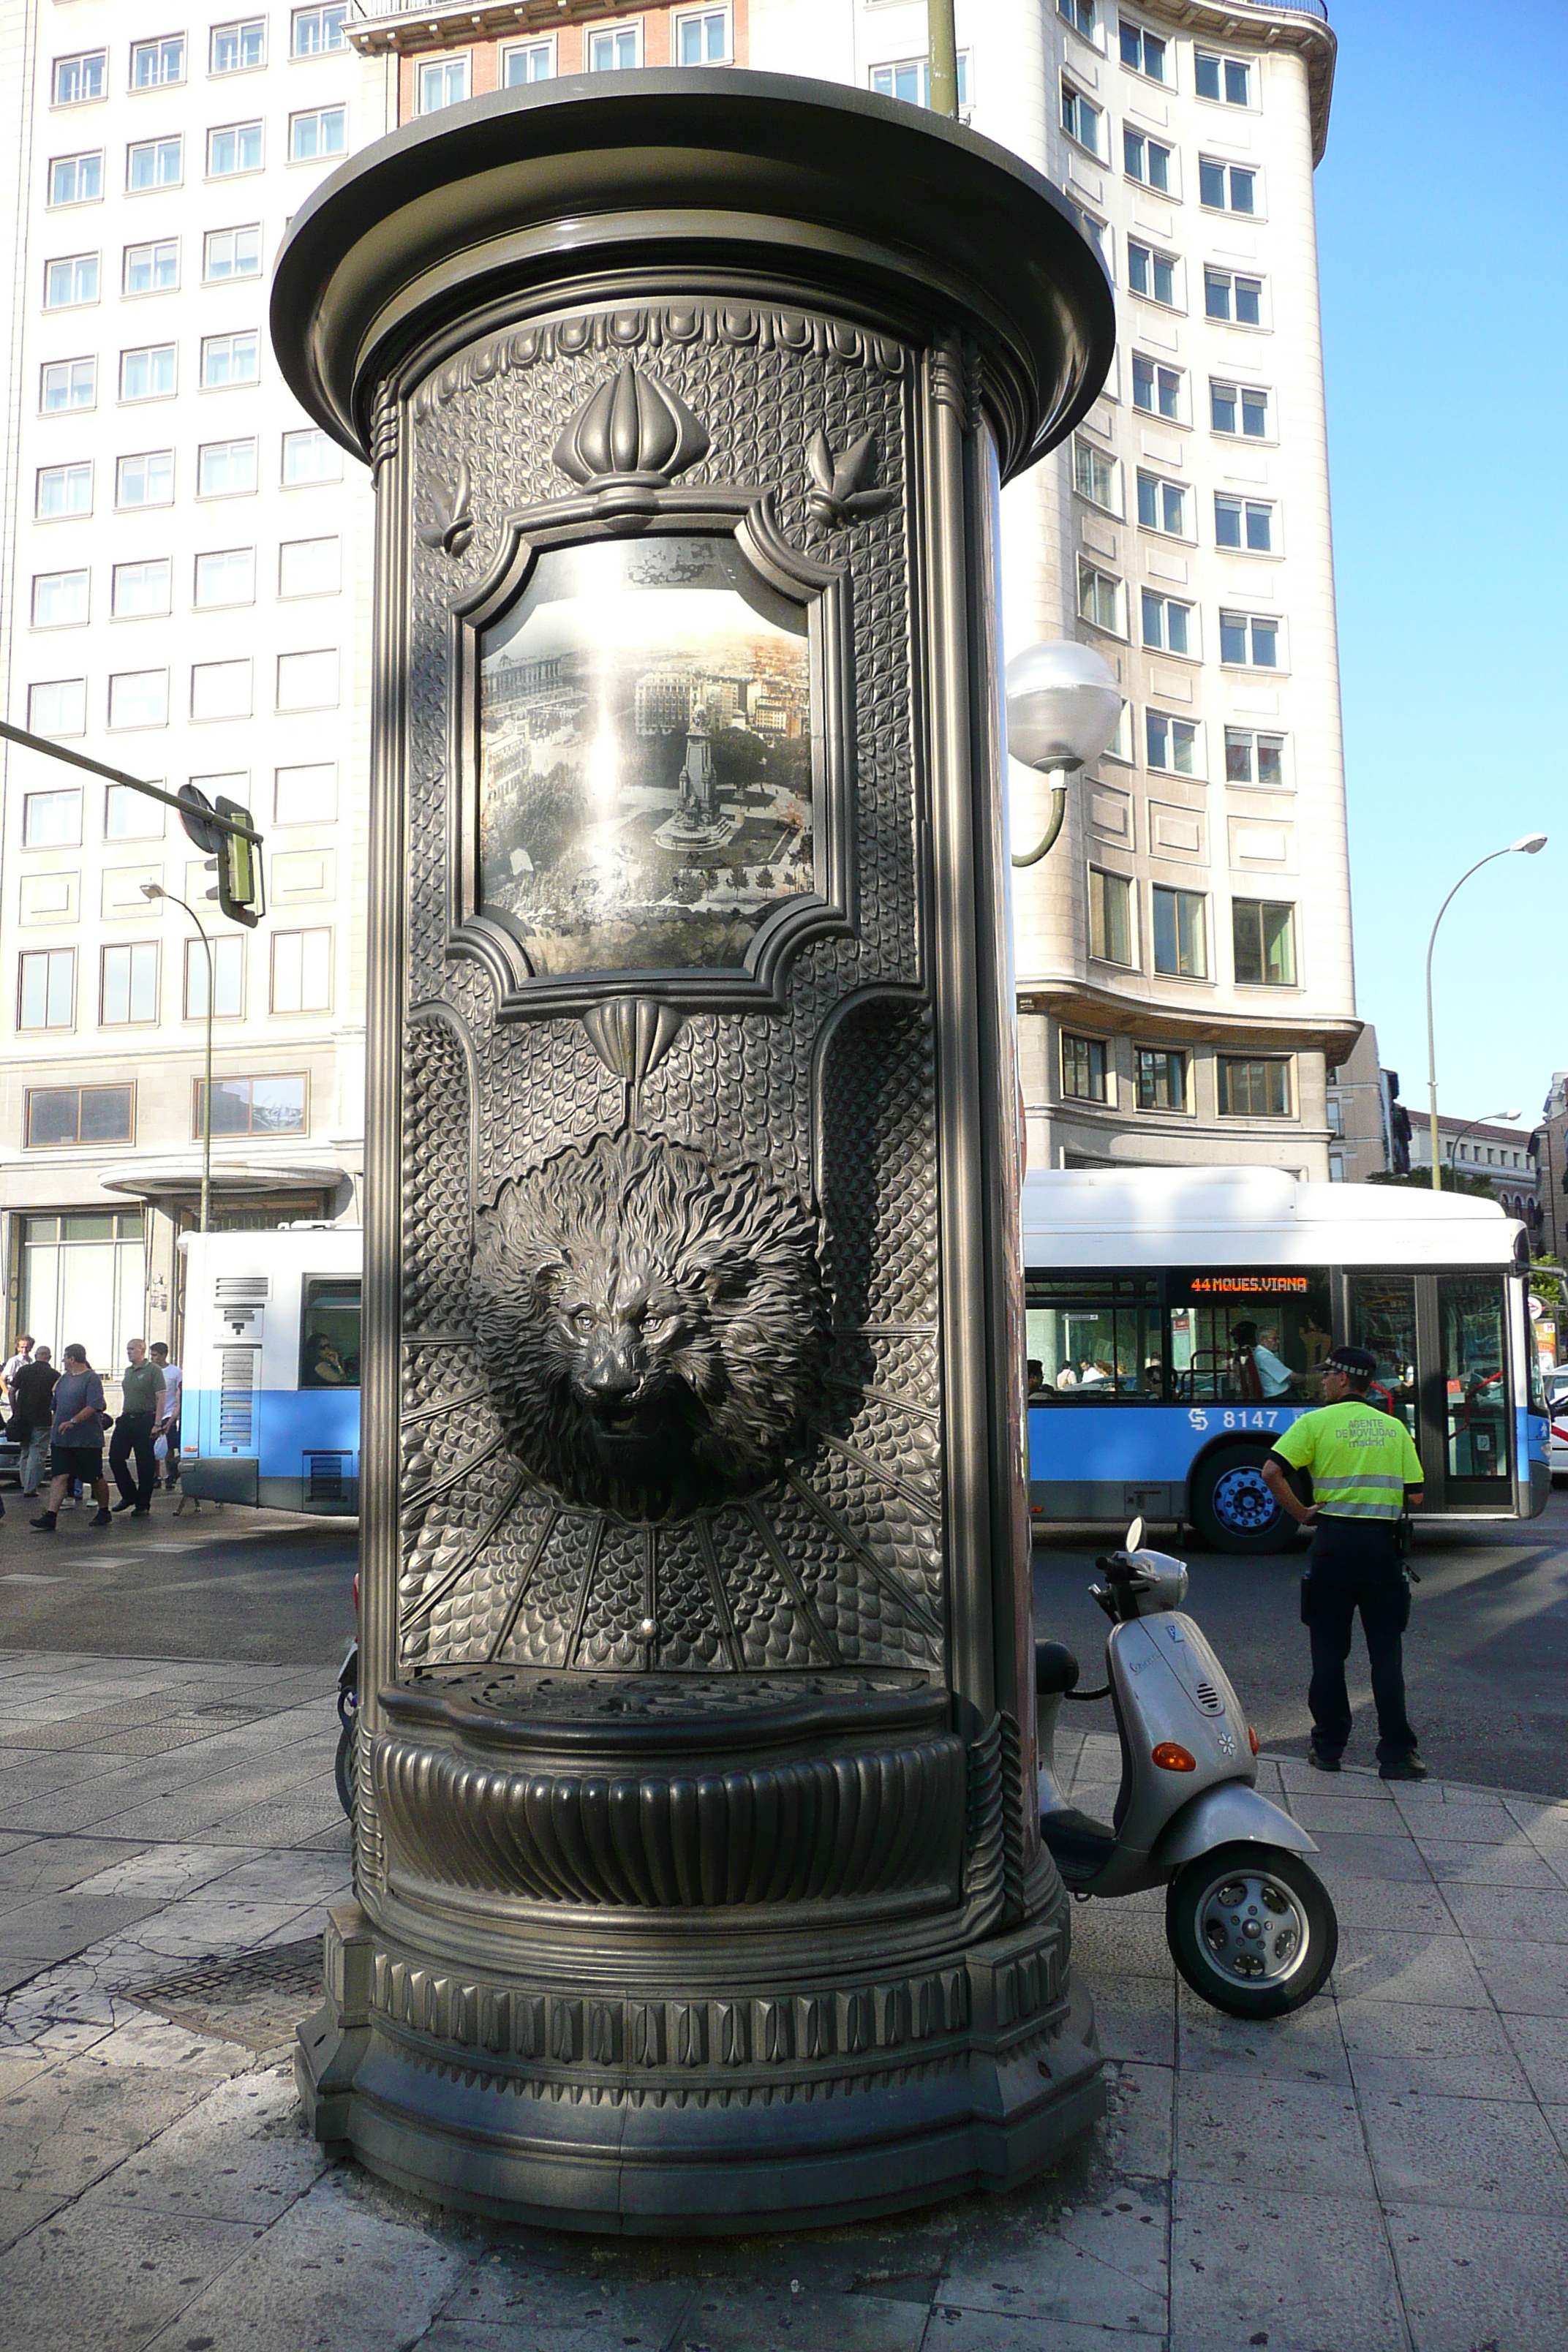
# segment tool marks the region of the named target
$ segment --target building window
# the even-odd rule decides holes
[[[1174,307],[1177,301],[1176,282],[1176,257],[1131,239],[1127,243],[1128,279],[1131,289],[1138,295],[1168,307]]]
[[[337,537],[324,537],[281,543],[279,553],[279,594],[280,598],[299,598],[340,593],[342,583],[341,541]]]
[[[53,159],[49,165],[47,204],[51,206],[65,206],[100,200],[102,193],[102,150],[90,152]]]
[[[198,495],[206,499],[255,493],[258,487],[258,445],[254,437],[201,445],[198,453]]]
[[[243,1018],[244,1005],[244,940],[227,934],[211,939],[214,1020]],[[206,955],[199,940],[188,940],[185,944],[183,997],[184,1018],[205,1021],[207,1013],[208,969]],[[198,1094],[197,1117],[199,1135],[200,1103]],[[220,1131],[215,1117],[215,1133]]]
[[[96,404],[97,363],[95,356],[47,363],[42,367],[40,382],[40,413],[47,415],[93,409]]]
[[[1122,18],[1120,24],[1120,56],[1122,66],[1163,84],[1168,80],[1168,43],[1166,39]]]
[[[89,572],[85,568],[35,575],[32,583],[31,616],[34,628],[57,628],[85,625],[89,619]]]
[[[1095,30],[1094,0],[1057,0],[1058,13],[1068,24],[1084,38],[1093,41]]]
[[[123,257],[122,290],[126,296],[138,296],[176,289],[179,283],[179,240],[172,238],[134,244],[125,247]]]
[[[1184,411],[1182,391],[1183,371],[1133,353],[1132,362],[1133,405],[1139,410],[1173,421],[1182,421]]]
[[[1124,169],[1127,176],[1161,193],[1173,194],[1173,150],[1169,147],[1124,125],[1123,136]]]
[[[1251,103],[1251,66],[1247,61],[1199,49],[1194,50],[1194,89],[1199,97],[1239,107],[1249,107]]]
[[[121,352],[120,397],[122,402],[136,402],[174,396],[177,389],[177,346],[172,342],[156,346],[137,348]]]
[[[1281,667],[1279,652],[1279,624],[1275,617],[1222,610],[1220,614],[1221,662],[1226,665],[1277,669]]]
[[[501,50],[501,87],[514,87],[555,78],[555,45],[552,37],[509,46]]]
[[[129,730],[167,726],[169,714],[169,673],[164,667],[111,675],[109,681],[108,724],[110,730]]]
[[[255,329],[204,338],[201,346],[201,383],[203,389],[224,388],[255,384],[258,380],[258,334]]]
[[[1330,1097],[1326,1106],[1326,1123],[1330,1135],[1337,1139],[1342,1139],[1344,1131],[1342,1104],[1337,1097]]]
[[[1080,560],[1079,569],[1079,610],[1081,617],[1099,628],[1118,635],[1126,635],[1123,599],[1123,584],[1117,577]]]
[[[259,223],[207,233],[204,241],[204,279],[210,284],[259,277],[261,273],[261,234]]]
[[[701,10],[677,17],[676,62],[684,67],[728,62],[731,53],[729,11],[726,6]]]
[[[289,1014],[328,1011],[331,1003],[331,930],[325,928],[276,933],[272,940],[271,973],[271,1009],[274,1013]]]
[[[416,107],[419,114],[425,115],[467,100],[470,93],[470,59],[468,52],[419,65],[416,77]]]
[[[1215,494],[1215,541],[1219,548],[1268,553],[1274,551],[1273,502],[1242,498],[1228,494]]]
[[[75,847],[80,845],[82,815],[80,789],[66,789],[26,793],[23,804],[23,847]]]
[[[116,506],[121,510],[172,504],[174,491],[174,457],[172,449],[139,454],[117,461]]]
[[[1292,905],[1237,898],[1232,904],[1235,977],[1238,983],[1284,987],[1296,986],[1296,962],[1294,939],[1294,908]]]
[[[346,109],[340,105],[296,113],[289,117],[289,159],[291,163],[312,162],[343,154],[346,151]],[[422,108],[422,111],[435,110]]]
[[[1215,432],[1255,438],[1271,438],[1269,417],[1269,394],[1264,389],[1211,381],[1211,425]]]
[[[281,655],[277,659],[276,708],[280,714],[336,707],[339,699],[339,656],[335,647]]]
[[[130,86],[134,90],[174,86],[184,82],[185,69],[184,37],[182,34],[132,44]]]
[[[22,953],[18,961],[17,1028],[23,1031],[68,1030],[74,1025],[75,950],[60,949]]]
[[[207,176],[213,178],[233,176],[261,170],[263,160],[263,131],[260,121],[216,128],[207,134]]]
[[[77,678],[42,682],[28,687],[28,731],[51,738],[79,737],[86,732],[86,679]],[[28,799],[56,797],[56,795],[27,795]]]
[[[320,429],[286,432],[282,437],[282,480],[285,487],[341,479],[342,471],[342,450]]]
[[[1136,1047],[1135,1052],[1136,1102],[1138,1109],[1184,1112],[1187,1106],[1187,1054],[1180,1049]]]
[[[1091,867],[1089,874],[1089,952],[1093,959],[1131,969],[1136,962],[1131,881],[1122,876]]]
[[[1152,946],[1154,971],[1161,975],[1199,979],[1207,978],[1205,898],[1202,893],[1157,885],[1152,887]]]
[[[279,767],[275,774],[274,823],[279,826],[333,823],[337,814],[337,770],[332,762]]]
[[[76,105],[101,100],[106,94],[107,68],[107,52],[100,49],[54,60],[52,81],[52,102],[58,106]]]
[[[1105,224],[1088,212],[1080,209],[1079,218],[1082,229],[1104,264],[1109,273],[1111,268],[1111,256],[1109,231]]]
[[[333,5],[304,7],[294,11],[291,22],[291,54],[296,58],[307,58],[342,50],[346,45],[345,23],[349,12],[347,0],[333,0]]]
[[[191,675],[191,716],[194,721],[244,718],[252,716],[253,696],[252,663],[248,656],[230,660],[194,664]]]
[[[212,1133],[217,1137],[305,1132],[307,1082],[304,1075],[214,1080]],[[203,1088],[199,1080],[194,1090],[193,1136],[198,1139],[202,1134]]]
[[[1121,515],[1121,499],[1118,460],[1103,453],[1080,435],[1073,442],[1074,487],[1078,494],[1107,511]]]
[[[39,469],[36,479],[36,516],[41,520],[89,515],[92,509],[92,468],[89,461]]]
[[[872,67],[868,84],[873,92],[902,102],[930,108],[930,73],[929,59],[921,57]],[[958,101],[961,107],[968,103],[968,52],[959,52],[957,58]]]
[[[105,789],[104,839],[110,842],[163,838],[165,830],[164,807],[127,786],[110,784]]]
[[[1065,1097],[1104,1103],[1108,1101],[1108,1046],[1104,1041],[1063,1033],[1061,1038],[1062,1092]]]
[[[1196,656],[1195,608],[1190,604],[1144,588],[1142,592],[1142,641],[1145,647],[1180,656]]]
[[[132,143],[127,150],[127,193],[141,193],[181,184],[183,181],[183,138],[178,137]]]
[[[104,1026],[151,1024],[158,1019],[158,987],[159,949],[155,941],[106,947],[101,952],[100,1024]]]
[[[1259,278],[1205,267],[1205,313],[1210,319],[1257,327],[1261,325],[1263,279]]]
[[[1281,734],[1226,727],[1226,781],[1230,783],[1283,786],[1284,738]]]
[[[1179,537],[1188,537],[1188,494],[1185,487],[1139,470],[1137,480],[1139,522],[1142,527]]]
[[[1343,1182],[1345,1179],[1345,1167],[1344,1157],[1342,1152],[1331,1151],[1329,1155],[1329,1175],[1331,1182]]]
[[[1203,772],[1198,755],[1198,724],[1150,709],[1145,713],[1146,765],[1151,769],[1194,776]]]
[[[195,609],[207,610],[251,604],[255,600],[255,549],[250,547],[199,553],[195,560],[194,603]]]
[[[100,257],[96,252],[63,257],[47,262],[44,307],[51,310],[93,303],[98,300],[100,289]]]
[[[213,26],[210,44],[210,70],[215,76],[259,68],[266,64],[266,18],[254,18]]]
[[[1097,158],[1104,160],[1103,110],[1064,78],[1060,84],[1062,126],[1067,134]]]
[[[133,1139],[133,1089],[130,1085],[28,1089],[26,1096],[25,1130],[26,1149],[42,1149],[82,1144],[129,1143]]]
[[[598,72],[636,68],[640,61],[640,24],[616,27],[590,35],[588,66],[590,71]]]
[[[1220,1116],[1253,1118],[1287,1118],[1290,1116],[1289,1066],[1285,1059],[1243,1057],[1222,1055],[1216,1057],[1216,1097]]]
[[[136,618],[167,615],[172,609],[172,560],[164,558],[115,564],[111,577],[111,610],[115,618]]]
[[[1254,169],[1199,157],[1200,203],[1204,207],[1247,215],[1257,213],[1257,173]]]

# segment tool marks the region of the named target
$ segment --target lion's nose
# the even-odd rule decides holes
[[[581,1385],[590,1395],[607,1400],[622,1399],[632,1394],[639,1385],[641,1375],[639,1368],[628,1360],[626,1354],[618,1349],[602,1353],[583,1375]]]

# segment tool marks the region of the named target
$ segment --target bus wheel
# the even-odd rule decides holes
[[[1188,1512],[1209,1548],[1231,1554],[1267,1554],[1285,1549],[1293,1537],[1292,1526],[1262,1479],[1261,1466],[1270,1448],[1254,1442],[1219,1449],[1204,1459],[1193,1475]]]

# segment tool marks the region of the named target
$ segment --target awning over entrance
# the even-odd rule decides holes
[[[232,1197],[294,1191],[318,1192],[337,1188],[349,1173],[342,1165],[320,1159],[215,1156],[210,1169],[213,1192]],[[200,1191],[203,1157],[195,1150],[139,1159],[104,1171],[99,1180],[105,1190],[153,1201]]]

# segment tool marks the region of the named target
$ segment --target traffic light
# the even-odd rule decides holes
[[[218,854],[218,896],[221,911],[230,919],[253,929],[264,910],[260,865],[256,843],[239,834],[226,833]],[[215,803],[216,813],[250,828],[253,823],[249,810],[220,794]]]

